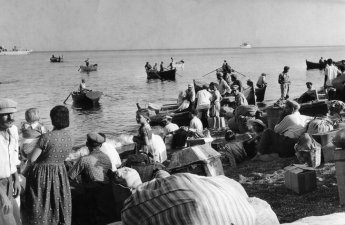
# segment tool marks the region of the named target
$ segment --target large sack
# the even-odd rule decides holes
[[[314,167],[318,167],[321,163],[321,145],[317,142],[307,133],[304,133],[299,139],[295,146],[296,153],[297,159],[298,159],[300,163],[307,163],[309,167],[310,166],[316,168]]]
[[[155,179],[149,182],[146,182],[139,186],[135,192],[126,200],[124,208],[122,212],[122,219],[123,225],[199,225],[229,225],[233,224],[240,225],[254,225],[256,220],[256,212],[248,201],[248,196],[242,186],[237,182],[224,176],[210,177],[203,177],[186,173],[181,173],[163,178]]]
[[[254,197],[252,197],[248,199],[251,205],[252,205],[256,212],[256,217],[257,219],[255,225],[278,225],[280,224],[278,219],[276,215],[269,204],[265,201],[261,199]]]
[[[330,131],[334,129],[333,126],[332,121],[326,118],[316,118],[312,120],[311,120],[308,125],[307,128],[307,132],[310,136],[311,135],[318,133],[324,133]]]

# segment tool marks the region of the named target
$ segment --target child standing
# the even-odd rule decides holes
[[[30,108],[25,112],[25,116],[26,122],[23,122],[20,130],[22,134],[23,139],[22,142],[22,153],[25,158],[30,154],[32,153],[39,138],[43,133],[47,133],[45,127],[38,121],[40,120],[39,111],[37,108]]]

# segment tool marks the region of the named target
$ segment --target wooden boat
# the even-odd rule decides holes
[[[146,71],[147,75],[147,79],[153,79],[170,80],[175,80],[176,68],[172,70],[169,70],[161,72],[152,70]]]
[[[103,94],[102,92],[98,91],[90,91],[86,92],[73,92],[71,93],[74,104],[86,107],[91,107],[96,106],[99,102],[100,99]]]
[[[50,60],[50,62],[55,63],[63,62],[63,57],[51,57]]]
[[[321,64],[317,62],[317,63],[306,60],[306,62],[307,70],[316,69],[322,70],[323,69],[326,67],[326,63],[323,63]],[[341,67],[345,68],[345,60],[341,60],[341,61],[334,62],[335,65],[340,69],[341,69]]]
[[[98,65],[99,64],[92,64],[94,65],[85,66],[81,65],[79,69],[81,72],[86,72],[97,71]]]

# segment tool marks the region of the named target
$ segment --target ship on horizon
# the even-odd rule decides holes
[[[251,48],[252,47],[249,43],[245,42],[241,44],[240,47],[241,48]]]
[[[0,46],[0,55],[26,55],[30,54],[33,50],[29,50],[25,49],[26,50],[21,49],[16,46],[13,47],[12,50],[7,50],[4,46]]]

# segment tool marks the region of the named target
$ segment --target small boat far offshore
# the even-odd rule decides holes
[[[0,46],[0,55],[26,55],[30,54],[33,50],[29,50],[25,49],[25,50],[17,48],[15,45],[12,50],[8,50],[2,46]]]
[[[241,44],[240,47],[241,48],[251,48],[253,47],[249,44],[245,42]]]
[[[79,69],[81,72],[86,72],[97,71],[98,65],[99,64],[92,64],[94,65],[85,66],[81,65]]]

